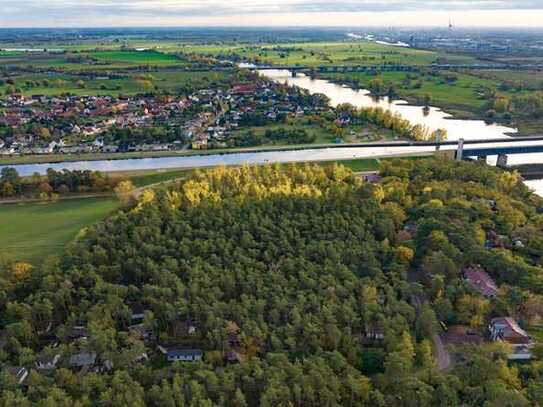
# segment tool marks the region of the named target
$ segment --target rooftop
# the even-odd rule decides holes
[[[487,297],[495,297],[498,292],[498,287],[491,277],[487,273],[487,272],[478,265],[465,268],[463,272],[466,279],[471,287],[483,295]]]

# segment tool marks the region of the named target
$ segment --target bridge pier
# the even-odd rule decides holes
[[[297,77],[297,72],[296,70],[292,70],[291,72],[291,76],[294,78]]]
[[[507,168],[508,161],[508,157],[507,154],[501,154],[499,155],[498,156],[497,163],[497,167],[502,168]]]
[[[458,142],[458,146],[456,154],[456,161],[462,161],[463,159],[464,143],[464,139],[459,139]]]
[[[487,161],[487,156],[481,155],[482,156],[478,156],[477,159],[478,161],[482,161],[486,163]]]

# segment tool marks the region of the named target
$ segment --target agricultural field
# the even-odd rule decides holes
[[[228,72],[204,71],[191,72],[187,71],[177,71],[169,72],[151,71],[144,74],[128,73],[121,78],[99,77],[85,77],[68,74],[58,75],[36,74],[26,74],[9,78],[15,83],[11,85],[4,81],[0,83],[0,94],[5,94],[9,88],[14,88],[26,96],[37,95],[54,96],[67,93],[80,96],[107,96],[132,95],[149,91],[154,89],[158,91],[175,92],[179,89],[189,86],[205,87],[214,82],[226,78]]]
[[[303,43],[256,46],[246,45],[187,45],[183,51],[187,54],[195,54],[213,57],[238,59],[267,64],[320,66],[321,65],[375,65],[390,64],[427,65],[440,59],[444,59],[452,63],[467,63],[475,61],[472,57],[446,55],[430,51],[388,46],[366,41],[357,42]]]
[[[90,49],[64,53],[52,52],[18,52],[20,51],[9,52],[3,51],[0,55],[0,61],[5,64],[25,66],[31,65],[37,68],[48,69],[63,70],[69,72],[100,71],[104,71],[120,69],[129,69],[143,66],[156,67],[160,68],[165,67],[184,67],[189,65],[187,61],[174,54],[159,52],[155,50],[144,50],[140,51],[130,50],[121,50],[117,44],[117,49],[103,50]]]
[[[163,66],[178,65],[184,61],[176,56],[155,51],[117,51],[113,50],[111,51],[93,51],[84,53],[84,55],[96,60],[113,65],[121,64],[136,65],[144,65]]]
[[[81,229],[89,226],[103,219],[118,207],[118,202],[113,199],[92,199],[62,200],[54,203],[10,204],[0,205],[0,247],[2,247],[2,256],[10,260],[25,261],[38,264],[47,256],[60,254],[67,243],[71,241]]]

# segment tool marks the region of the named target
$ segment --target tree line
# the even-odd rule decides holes
[[[45,199],[54,198],[59,195],[74,193],[97,192],[105,192],[112,191],[122,179],[118,178],[113,178],[105,174],[98,171],[78,170],[73,171],[65,169],[61,171],[57,171],[51,168],[47,169],[46,175],[42,176],[37,173],[29,177],[21,177],[15,168],[11,167],[4,167],[0,173],[0,197],[6,198],[22,196],[29,197],[37,197]]]

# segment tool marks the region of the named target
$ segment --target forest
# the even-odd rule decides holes
[[[23,263],[0,262],[0,406],[367,406],[543,406],[543,351],[536,344],[533,360],[521,364],[508,361],[509,348],[502,342],[485,341],[477,345],[462,345],[454,349],[454,364],[447,369],[437,368],[435,338],[444,326],[465,325],[483,337],[491,317],[513,316],[529,331],[537,329],[543,316],[543,202],[522,183],[519,175],[474,162],[463,163],[431,159],[383,161],[378,183],[364,182],[343,165],[273,165],[207,169],[156,192],[150,190],[105,221],[80,232],[61,258],[48,258],[39,268]],[[460,274],[463,267],[479,263],[499,285],[499,295],[489,300],[470,288]],[[168,362],[165,353],[172,349],[201,350],[204,360],[193,362]],[[30,373],[22,385],[13,378],[13,367],[25,367]],[[503,236],[503,245],[488,247],[487,236],[494,233]]]

